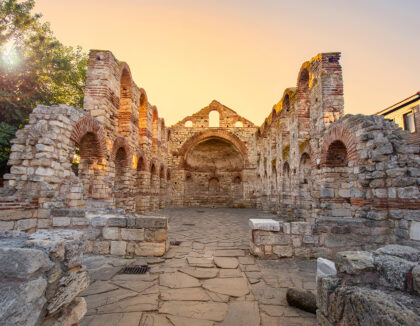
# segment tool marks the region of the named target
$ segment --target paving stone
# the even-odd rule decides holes
[[[94,270],[89,270],[89,276],[91,280],[100,280],[105,281],[109,280],[114,276],[120,271],[122,267],[105,267],[107,268],[103,268]]]
[[[239,263],[243,265],[250,265],[255,264],[255,258],[252,256],[246,256],[242,257],[239,257]]]
[[[160,299],[166,301],[211,301],[210,297],[207,295],[206,291],[201,288],[195,288],[173,289],[163,289],[161,286]]]
[[[224,320],[220,324],[220,326],[229,326],[233,325],[248,326],[260,326],[260,317],[259,310],[257,302],[252,302],[246,301],[244,302],[234,302],[230,303],[229,307],[228,312]]]
[[[228,305],[224,303],[208,302],[196,302],[192,301],[187,303],[180,301],[171,301],[167,302],[164,302],[160,308],[158,312],[167,314],[195,319],[199,319],[215,321],[222,321],[225,317],[228,309]]]
[[[171,322],[164,315],[160,315],[155,313],[143,313],[142,316],[140,323],[138,326],[173,326]],[[125,325],[120,325],[123,326]]]
[[[184,273],[199,279],[207,279],[216,277],[218,274],[218,269],[216,268],[209,268],[189,267],[185,267],[187,268],[182,268],[178,270],[183,273]]]
[[[117,313],[89,316],[85,317],[80,323],[80,326],[122,326],[120,325],[129,326],[137,326],[139,325],[142,314],[141,312],[135,312],[133,313]]]
[[[103,293],[118,289],[118,286],[117,286],[113,284],[108,281],[96,281],[90,285],[86,290],[82,292],[81,296],[86,296]]]
[[[236,249],[230,250],[217,249],[216,251],[215,249],[214,256],[217,257],[238,257],[245,256],[245,254],[244,250],[240,250]]]
[[[114,303],[115,302],[138,295],[139,294],[137,292],[123,289],[118,289],[113,291],[108,292],[105,294],[98,294],[92,295],[85,297],[87,304],[88,310],[93,309],[102,306]]]
[[[214,257],[214,263],[215,263],[217,267],[226,269],[230,268],[234,269],[238,267],[239,262],[238,262],[237,258],[225,257]]]
[[[153,311],[158,309],[158,294],[152,294],[150,295],[141,295],[123,300],[110,304],[98,307],[97,310],[98,314],[105,313],[111,313],[130,312]]]
[[[151,287],[155,284],[154,282],[136,281],[112,281],[113,283],[114,284],[122,288],[128,289],[139,293]]]
[[[167,273],[161,274],[159,279],[159,283],[161,286],[165,286],[171,288],[185,288],[200,287],[201,285],[199,281],[195,278],[193,277],[180,272],[176,272],[174,273]]]
[[[227,295],[216,293],[211,291],[207,291],[207,293],[212,300],[212,301],[217,302],[221,302],[225,303],[229,301],[229,296]]]
[[[251,285],[251,289],[256,299],[260,304],[277,305],[287,305],[286,296],[287,289],[283,288],[275,288],[267,286],[264,282],[259,282],[259,283]]]
[[[115,275],[112,279],[113,282],[126,281],[143,282],[143,281],[147,282],[151,282],[158,279],[159,275],[155,275],[148,273],[144,274],[121,274]]]
[[[202,283],[204,288],[214,292],[231,296],[238,297],[248,294],[249,292],[248,284],[244,278],[217,278],[215,279],[206,280]]]
[[[214,267],[213,260],[212,258],[202,258],[194,257],[188,256],[190,257],[187,257],[188,264],[193,267],[201,267],[210,268]]]
[[[169,316],[171,315],[167,316],[174,326],[212,326],[213,324],[213,322],[212,321],[196,319],[182,317],[176,316]]]
[[[219,272],[219,277],[222,278],[235,278],[242,277],[242,276],[241,272],[237,269],[220,269]]]

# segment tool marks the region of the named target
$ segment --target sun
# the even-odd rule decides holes
[[[18,52],[16,48],[16,45],[14,40],[10,40],[4,44],[1,48],[0,56],[2,63],[3,66],[4,64],[7,68],[11,69],[19,65],[20,61],[20,57]]]

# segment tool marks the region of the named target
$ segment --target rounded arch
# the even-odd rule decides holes
[[[127,64],[122,63],[120,73],[120,95],[118,111],[118,132],[122,134],[129,133],[130,129],[131,113],[131,106],[132,84],[132,79],[130,70]]]
[[[146,169],[146,162],[144,153],[141,151],[142,152],[138,152],[137,167],[137,171],[145,171]]]
[[[209,127],[220,127],[220,121],[221,113],[219,112],[220,111],[215,109],[210,111],[208,116],[209,122]]]
[[[151,162],[150,171],[150,172],[152,176],[155,175],[156,175],[156,166],[154,162]]]
[[[146,136],[147,130],[147,113],[148,101],[147,94],[144,89],[140,88],[139,109],[139,123],[138,128],[139,126],[139,142],[141,143],[143,139],[141,138],[145,136]]]
[[[126,160],[123,162],[124,166],[129,166],[131,155],[130,148],[128,144],[128,143],[124,137],[119,137],[115,139],[112,150],[110,160],[116,163],[117,153],[120,148],[123,148],[126,154]]]
[[[152,120],[152,140],[153,138],[156,142],[158,136],[159,120],[158,110],[156,106],[153,106]]]
[[[178,153],[180,157],[180,167],[182,168],[185,164],[185,157],[188,150],[192,148],[197,144],[207,138],[216,137],[221,138],[230,142],[239,150],[243,157],[245,167],[249,165],[248,155],[248,151],[246,146],[237,136],[232,134],[227,131],[223,130],[209,130],[198,133],[187,140],[181,147]]]
[[[165,169],[163,164],[161,164],[159,172],[159,177],[162,179],[166,178],[165,177]]]
[[[343,148],[338,142],[342,143],[345,149],[348,163],[357,161],[357,154],[356,145],[353,134],[342,126],[336,126],[328,130],[323,139],[323,142],[321,148],[321,166],[327,166],[332,153],[330,150],[331,145],[335,142],[334,148],[336,145],[338,150],[343,154]]]
[[[289,94],[286,94],[284,98],[283,97],[282,106],[282,112],[290,112],[290,99]]]
[[[90,117],[84,117],[77,122],[74,127],[71,134],[70,139],[75,142],[76,146],[81,146],[83,137],[88,134],[92,134],[94,135],[97,146],[96,150],[96,154],[100,157],[105,157],[107,153],[106,139],[105,132],[103,128],[94,118]]]

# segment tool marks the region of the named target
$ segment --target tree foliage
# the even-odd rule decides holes
[[[41,15],[32,13],[35,4],[34,0],[21,1],[13,0],[0,0],[0,123],[0,175],[5,172],[8,154],[10,150],[10,141],[13,137],[16,129],[22,127],[28,120],[29,113],[36,105],[41,104],[51,105],[56,104],[66,104],[81,107],[83,103],[84,84],[86,71],[87,56],[80,47],[75,48],[64,45],[55,38],[48,23],[41,22]]]

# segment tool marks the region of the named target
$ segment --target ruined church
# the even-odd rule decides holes
[[[39,106],[31,113],[29,123],[16,133],[9,160],[10,172],[4,176],[5,186],[0,191],[0,230],[24,231],[18,235],[45,249],[45,242],[57,241],[47,231],[67,232],[80,231],[86,238],[81,254],[124,256],[163,256],[171,246],[168,234],[171,224],[170,216],[162,216],[154,211],[171,207],[254,208],[276,215],[282,226],[262,227],[252,226],[249,251],[259,258],[334,258],[338,252],[349,250],[374,250],[385,245],[396,244],[420,249],[420,146],[408,144],[408,134],[391,121],[379,116],[344,115],[343,80],[339,53],[322,53],[303,63],[298,72],[296,86],[285,89],[277,104],[266,110],[267,116],[263,124],[258,126],[216,100],[172,126],[167,126],[157,107],[151,104],[146,91],[132,79],[129,66],[119,60],[109,51],[91,50],[89,57],[83,109],[65,106]],[[317,319],[320,325],[338,325],[339,321],[322,308]],[[409,289],[406,283],[399,290],[419,293],[420,280],[412,277]],[[67,306],[58,304],[42,315],[47,318]]]

